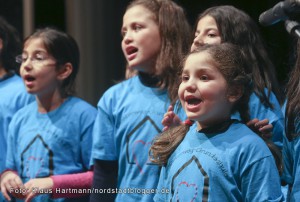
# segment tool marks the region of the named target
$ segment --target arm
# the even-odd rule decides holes
[[[15,171],[11,170],[5,170],[1,175],[1,191],[4,197],[9,201],[11,201],[11,197],[10,195],[14,196],[14,197],[22,199],[25,198],[25,197],[27,193],[25,188],[21,179]],[[13,191],[15,190],[20,190],[17,192]]]
[[[269,124],[269,120],[267,119],[260,120],[256,119],[251,119],[247,124],[248,127],[262,138],[262,139],[266,140],[270,140],[272,137],[273,124]]]
[[[37,178],[29,180],[25,185],[25,188],[29,190],[36,190],[37,188],[40,190],[44,190],[44,193],[50,193],[52,194],[52,198],[71,198],[84,196],[86,194],[82,193],[77,194],[65,192],[57,192],[56,189],[66,190],[69,189],[78,189],[85,190],[83,189],[88,189],[92,186],[93,171],[86,171],[88,172],[74,174],[70,174],[58,175],[53,176],[44,178]],[[36,196],[40,194],[42,194],[42,192],[36,191],[29,191],[28,196],[27,194],[25,202],[29,202]]]
[[[243,201],[282,201],[284,197],[281,191],[280,178],[277,170],[272,156],[268,156],[261,159],[249,165],[245,171],[242,175],[242,179],[241,180],[242,184],[241,188],[243,197]]]
[[[174,109],[172,105],[170,105],[167,112],[165,113],[162,121],[162,125],[164,126],[163,131],[164,131],[171,127],[172,126],[177,126],[181,124],[182,124],[182,122],[179,117],[179,116],[174,113]]]
[[[116,189],[117,181],[118,166],[118,162],[116,161],[109,161],[95,160],[94,163],[94,174],[93,183],[92,187],[95,189]],[[90,202],[106,201],[107,202],[114,201],[116,194],[117,193],[111,194],[113,193],[105,193],[101,194],[93,193],[90,196]]]

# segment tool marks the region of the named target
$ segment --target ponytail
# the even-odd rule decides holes
[[[154,139],[149,152],[150,160],[154,163],[160,165],[166,165],[167,162],[170,156],[182,141],[189,130],[190,126],[194,125],[193,124],[193,121],[189,120],[187,120],[184,122],[185,123],[178,126],[169,128],[169,129],[161,133],[158,137]]]

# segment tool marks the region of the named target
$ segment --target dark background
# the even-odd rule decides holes
[[[106,66],[105,77],[101,76],[101,86],[94,86],[94,91],[97,92],[96,98],[89,99],[87,96],[86,100],[91,102],[92,104],[96,104],[96,102],[105,90],[116,82],[124,79],[125,65],[125,60],[122,53],[120,45],[121,42],[120,29],[122,22],[122,17],[126,6],[130,0],[105,0],[105,4],[108,9],[99,8],[99,12],[114,12],[114,19],[106,19],[110,29],[102,30],[106,38],[104,43],[115,42],[110,44],[111,51],[108,51],[104,58],[110,61],[111,66]],[[291,36],[286,32],[283,21],[268,27],[259,26],[267,45],[268,50],[275,66],[280,83],[284,86],[288,73],[294,62],[294,45],[297,38]],[[197,15],[210,6],[230,4],[248,13],[258,24],[258,17],[262,12],[271,8],[280,1],[273,0],[222,0],[218,1],[214,0],[173,0],[185,8],[190,24],[194,26]],[[37,28],[49,25],[57,27],[62,30],[66,31],[66,15],[67,5],[65,0],[33,0],[34,4],[34,27]],[[23,9],[22,0],[0,0],[0,15],[3,16],[23,34]],[[73,0],[76,1],[94,1],[92,0]]]

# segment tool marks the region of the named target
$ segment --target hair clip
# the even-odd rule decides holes
[[[184,124],[190,126],[192,126],[194,122],[194,121],[188,119],[184,121]]]

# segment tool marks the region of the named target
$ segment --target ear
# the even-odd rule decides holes
[[[242,96],[244,92],[244,88],[240,86],[236,86],[238,87],[233,87],[233,89],[229,90],[228,96],[228,100],[230,103],[234,103],[239,100]]]
[[[69,77],[71,74],[73,70],[73,67],[71,63],[67,63],[63,65],[62,64],[62,68],[61,66],[58,71],[57,78],[58,80],[62,81]]]

